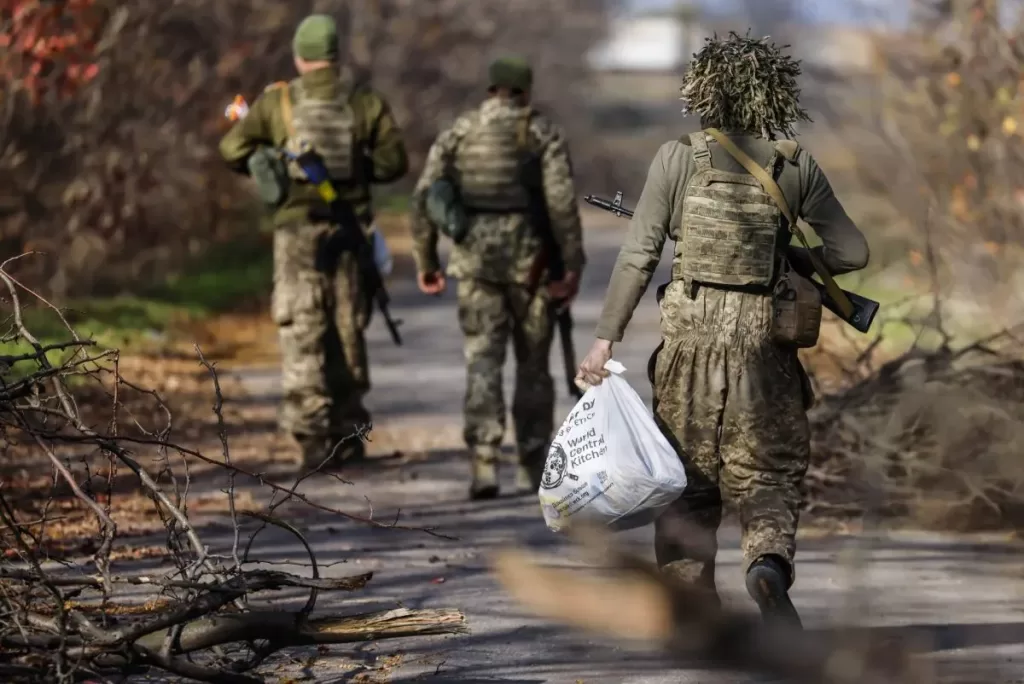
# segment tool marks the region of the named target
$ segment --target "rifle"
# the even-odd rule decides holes
[[[813,268],[809,268],[803,259],[797,258],[794,246],[787,246],[788,259],[794,270],[814,285],[821,296],[823,306],[859,332],[867,333],[880,307],[878,302],[845,290],[841,290],[853,305],[853,309],[849,316],[844,315],[842,309],[826,290],[825,286],[814,279]],[[619,190],[612,201],[593,195],[588,195],[583,199],[591,205],[621,217],[633,218],[634,212],[622,206],[623,194]]]
[[[373,256],[372,245],[360,225],[350,205],[341,201],[319,156],[308,145],[303,145],[299,154],[295,155],[285,151],[285,154],[302,168],[311,184],[315,186],[321,198],[328,205],[332,221],[338,225],[346,242],[354,246],[357,262],[367,288],[374,298],[395,344],[401,346],[403,342],[397,327],[402,323],[391,318],[389,307],[390,299],[385,287],[383,280]]]
[[[521,162],[521,172],[528,190],[529,204],[529,214],[543,241],[542,251],[535,262],[530,279],[531,286],[535,287],[545,266],[548,270],[550,281],[559,281],[565,277],[565,266],[559,246],[553,234],[545,200],[536,180],[531,177],[531,171],[536,171],[536,159],[524,158]],[[574,323],[568,301],[557,301],[552,303],[555,320],[560,340],[567,391],[577,402],[584,394],[574,382],[577,370],[576,356],[572,334]],[[520,133],[525,137],[525,130]]]
[[[577,369],[576,356],[572,334],[574,323],[568,301],[557,301],[552,303],[555,320],[560,340],[563,364],[569,395],[577,400],[582,399],[583,393],[576,385],[574,381]],[[539,273],[547,264],[550,280],[555,281],[563,279],[565,275],[565,269],[559,250],[548,225],[546,231],[542,233],[544,241],[543,252],[538,258],[534,268],[536,275],[531,278],[531,282],[539,281]]]

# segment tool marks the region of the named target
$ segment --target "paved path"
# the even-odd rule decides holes
[[[310,481],[304,492],[356,512],[368,512],[368,499],[376,517],[384,519],[400,511],[405,523],[435,527],[458,536],[458,541],[441,540],[422,533],[372,530],[340,520],[310,520],[307,527],[323,562],[346,562],[330,571],[343,574],[369,568],[379,571],[362,600],[369,604],[433,607],[456,606],[466,611],[473,632],[470,636],[375,645],[371,650],[381,656],[403,650],[390,681],[539,683],[544,682],[658,684],[665,682],[742,682],[748,678],[694,670],[669,669],[643,650],[597,641],[525,615],[498,589],[486,570],[489,551],[508,546],[548,548],[572,565],[572,553],[545,528],[533,497],[509,498],[481,504],[464,504],[466,465],[458,450],[464,376],[452,294],[438,300],[419,297],[407,283],[393,286],[396,314],[405,321],[406,347],[395,349],[378,321],[371,328],[374,390],[370,404],[379,428],[371,450],[383,457],[353,476],[355,485],[342,486],[325,479]],[[1024,570],[1020,549],[912,533],[870,543],[868,572],[860,578],[871,590],[852,595],[849,572],[840,560],[846,548],[868,544],[864,539],[829,537],[802,540],[794,599],[811,628],[842,618],[852,596],[865,603],[868,624],[900,627],[921,626],[942,638],[947,680],[969,682],[1024,682]],[[581,356],[588,346],[624,226],[605,221],[586,233],[590,264],[576,311],[576,348]],[[657,339],[657,313],[651,288],[636,314],[628,336],[615,353],[628,369],[627,377],[645,400],[650,397],[643,369]],[[737,532],[723,530],[720,576],[727,598],[748,606],[740,576]],[[256,399],[274,401],[280,385],[275,372],[236,369]],[[267,536],[259,547],[279,561],[295,559],[297,550],[287,539]],[[318,682],[350,681],[339,660],[316,669]],[[415,433],[417,447],[429,449],[422,456],[386,457],[393,449],[411,450],[401,439]],[[649,554],[651,530],[643,529],[622,536]],[[571,405],[560,382],[559,413],[567,412]],[[664,263],[655,283],[664,279]]]

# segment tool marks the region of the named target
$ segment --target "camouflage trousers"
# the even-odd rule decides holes
[[[794,350],[780,348],[768,339],[771,310],[771,298],[754,294],[701,288],[692,300],[681,282],[670,283],[661,302],[662,340],[647,369],[653,386],[655,420],[683,458],[689,485],[677,502],[656,522],[655,547],[658,564],[674,578],[713,590],[718,529],[722,519],[723,497],[735,505],[741,521],[744,573],[760,556],[775,555],[788,564],[792,583],[794,571],[795,538],[802,499],[802,482],[809,464],[810,438],[806,409],[812,400],[810,385]]]
[[[503,389],[503,373],[508,345],[511,340],[516,362],[515,383],[512,412],[518,454],[521,463],[529,466],[541,466],[554,429],[554,386],[549,367],[549,354],[553,336],[553,317],[546,292],[542,289],[533,294],[523,285],[499,284],[473,279],[463,279],[457,284],[458,316],[463,335],[467,378],[464,408],[464,439],[474,457],[485,462],[496,460],[506,428],[506,407]]]
[[[354,253],[338,248],[336,230],[330,224],[318,224],[277,228],[274,235],[274,283],[271,306],[273,319],[278,328],[282,368],[283,400],[280,413],[280,428],[299,437],[329,438],[336,439],[352,435],[357,427],[366,425],[370,418],[362,400],[370,387],[368,363],[364,332],[369,316],[368,298],[364,295]],[[346,444],[360,445],[359,440],[349,440]]]

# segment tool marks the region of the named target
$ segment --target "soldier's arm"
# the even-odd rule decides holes
[[[544,196],[553,235],[559,247],[566,272],[580,275],[585,264],[581,221],[572,172],[572,165],[568,147],[563,133],[560,128],[548,122],[541,131],[543,146],[541,162]]]
[[[672,210],[672,187],[669,170],[669,146],[678,144],[671,143],[661,148],[651,164],[643,190],[630,223],[625,241],[619,252],[605,298],[602,312],[596,331],[596,338],[613,342],[620,341],[637,305],[645,292],[658,265],[663,247],[667,238]]]
[[[402,132],[387,101],[380,95],[372,91],[365,91],[359,95],[366,120],[366,138],[368,142],[370,166],[370,177],[374,183],[385,184],[397,181],[407,173],[409,168],[408,156]]]
[[[418,271],[422,273],[433,273],[441,270],[437,247],[438,243],[438,229],[426,219],[424,203],[426,191],[433,183],[443,177],[447,160],[454,151],[456,140],[454,132],[449,129],[441,133],[430,148],[420,176],[414,189],[411,204],[411,226],[413,242],[413,255]]]
[[[280,95],[277,91],[266,91],[251,106],[247,116],[237,121],[219,142],[219,150],[222,157],[231,169],[239,173],[248,174],[247,162],[252,153],[262,146],[275,144],[273,119],[272,115]]]
[[[796,159],[800,177],[801,199],[800,215],[822,240],[824,245],[812,248],[831,274],[838,275],[862,269],[866,266],[869,260],[869,247],[864,236],[851,219],[836,196],[828,179],[811,155],[806,150],[800,149]],[[797,255],[806,251],[800,248]]]

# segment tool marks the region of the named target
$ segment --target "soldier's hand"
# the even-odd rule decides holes
[[[573,299],[579,291],[579,274],[572,272],[568,272],[562,280],[550,282],[547,287],[548,292],[552,299],[559,301],[565,300],[568,301]]]
[[[597,338],[580,365],[574,381],[577,386],[585,390],[587,386],[595,386],[600,384],[611,374],[603,367],[612,357],[612,342]]]
[[[439,296],[446,290],[446,279],[443,273],[439,271],[434,272],[417,274],[417,283],[421,292],[428,295]]]

